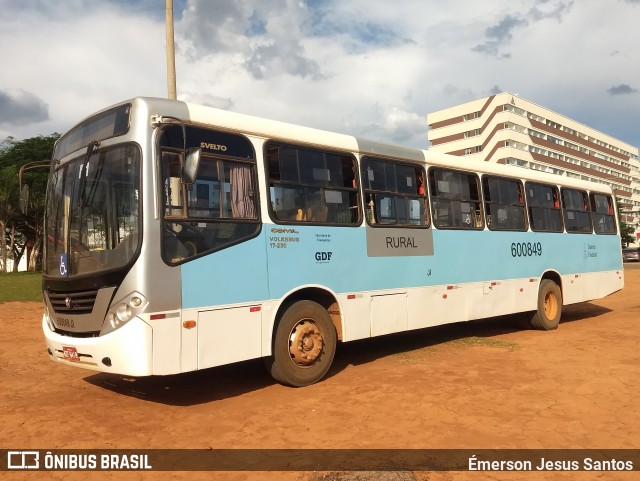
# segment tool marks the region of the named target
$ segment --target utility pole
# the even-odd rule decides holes
[[[166,0],[166,47],[167,69],[168,95],[168,99],[176,99],[176,82],[175,59],[174,34],[173,4],[173,0]]]

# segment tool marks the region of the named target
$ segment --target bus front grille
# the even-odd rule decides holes
[[[54,331],[59,334],[69,337],[80,338],[84,338],[99,337],[100,331],[79,332],[75,332],[61,329],[57,328],[54,328]]]
[[[47,292],[51,305],[56,313],[65,314],[86,314],[92,312],[98,291],[99,290],[90,290],[92,291],[72,292],[57,292],[49,291]]]

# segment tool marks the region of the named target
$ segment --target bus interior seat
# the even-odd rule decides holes
[[[322,222],[326,222],[328,215],[328,208],[326,204],[320,204],[313,207],[309,207],[307,210],[306,219],[311,221]]]

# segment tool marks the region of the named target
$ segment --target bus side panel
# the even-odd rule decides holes
[[[240,307],[202,311],[198,313],[198,369],[200,369],[261,357],[262,353],[261,338],[261,310],[255,309],[256,305]]]
[[[605,297],[623,288],[624,284],[624,273],[622,268],[621,270],[613,271],[588,273],[584,274],[585,281],[584,284],[584,299],[585,301],[597,299]]]
[[[260,237],[182,265],[183,305],[201,312],[221,303],[223,307],[258,304],[267,299],[280,299],[304,286],[319,286],[335,292],[343,309],[345,342],[373,335],[534,309],[540,276],[549,269],[563,275],[566,302],[578,302],[594,295],[575,285],[577,279],[588,280],[585,271],[613,270],[621,267],[618,236],[574,235],[543,233],[475,231],[433,231],[434,254],[425,256],[367,256],[365,228],[310,226],[301,225],[291,226],[264,225]],[[398,325],[388,326],[372,314],[373,297],[406,291],[406,311]],[[204,315],[199,322],[202,328],[199,351],[214,345],[216,336],[228,336],[227,323],[235,324],[236,315],[211,321]],[[258,316],[240,324],[251,340],[261,333],[271,334],[274,320],[271,313],[262,320]],[[223,354],[219,359],[199,354],[199,367],[226,362]],[[253,353],[251,357],[269,354],[271,339],[262,337],[261,353]],[[598,284],[608,284],[610,277],[598,276]],[[597,292],[618,290],[614,287],[598,287]],[[354,299],[347,299],[348,293],[359,294]],[[261,329],[261,321],[269,325]]]
[[[585,298],[585,283],[587,279],[584,274],[571,274],[562,276],[562,282],[563,304],[567,305],[577,303],[583,301]]]
[[[434,255],[430,266],[432,282],[436,284],[453,284],[474,282],[497,281],[530,277],[540,277],[544,272],[555,271],[564,276],[594,272],[616,271],[622,268],[619,241],[619,237],[604,235],[512,232],[470,231],[434,231]]]
[[[278,298],[305,285],[324,285],[336,293],[365,292],[433,286],[457,286],[462,284],[479,283],[477,298],[483,299],[486,293],[497,292],[503,288],[502,281],[539,277],[546,271],[556,271],[562,276],[621,269],[619,240],[616,236],[572,235],[549,233],[433,230],[434,254],[423,256],[366,256],[365,228],[337,228],[317,226],[291,226],[286,228],[264,226],[267,232],[267,253],[269,260],[269,289],[273,298]],[[498,302],[504,301],[498,296],[487,296]],[[507,300],[505,305],[510,306],[516,300]],[[497,311],[504,312],[508,307],[499,307]],[[492,286],[491,282],[501,283]]]
[[[371,335],[375,336],[404,331],[408,329],[407,320],[407,292],[400,292],[371,296],[370,301],[371,323]]]
[[[324,286],[336,293],[347,293],[368,292],[386,289],[405,289],[429,284],[427,270],[429,256],[410,256],[368,257],[365,230],[364,228],[294,225],[285,227],[277,226],[264,226],[267,233],[267,250],[269,262],[269,291],[274,298],[280,298],[287,293],[306,285]]]
[[[540,277],[547,271],[558,272],[566,281],[562,283],[571,303],[593,298],[575,279],[587,281],[586,271],[612,271],[621,266],[618,236],[519,232],[433,230],[434,254],[422,256],[368,256],[365,247],[365,228],[337,228],[317,226],[265,226],[270,270],[269,285],[272,296],[279,298],[306,285],[323,286],[338,294],[344,317],[343,341],[395,331],[389,326],[373,326],[378,322],[371,312],[372,297],[398,293],[403,288],[407,293],[407,328],[411,329],[531,310],[536,308]],[[610,277],[603,274],[598,277],[597,292],[614,292],[619,284],[611,286]],[[346,300],[341,294],[360,293],[354,300]],[[394,330],[402,330],[403,320]]]
[[[181,344],[180,354],[181,358],[181,372],[188,372],[198,370],[198,329],[186,329],[181,326],[181,334],[180,338]],[[198,311],[195,309],[187,309],[182,312],[182,317],[185,321],[198,319]]]
[[[269,266],[269,289],[273,298],[279,299],[305,286],[313,286],[323,288],[335,293],[342,310],[343,324],[343,341],[350,341],[385,333],[402,331],[408,328],[408,309],[407,288],[428,285],[427,266],[429,256],[382,256],[368,257],[367,251],[366,229],[353,227],[308,226],[304,225],[286,226],[264,226],[267,233],[267,250]],[[372,304],[379,304],[383,309],[372,310]],[[399,308],[390,309],[390,303]],[[385,312],[391,315],[385,318]]]
[[[468,320],[485,318],[505,313],[514,312],[516,308],[514,290],[516,289],[515,282],[511,281],[485,281],[466,284],[460,287],[465,291],[466,317]]]
[[[153,371],[153,375],[162,375],[173,374],[185,371],[181,357],[182,348],[184,331],[181,327],[181,322],[179,317],[144,321],[150,325],[153,333],[153,345],[152,349]]]
[[[264,227],[259,236],[255,238],[191,261],[182,265],[182,296],[183,308],[197,308],[255,302],[269,298],[267,278],[267,265],[265,251]]]
[[[263,230],[258,237],[186,263],[182,267],[182,291],[183,309],[190,313],[190,320],[196,321],[196,327],[188,330],[183,328],[183,349],[190,349],[182,354],[183,370],[201,369],[263,356],[262,347],[262,304],[269,296],[267,279],[268,273]]]
[[[371,325],[370,321],[371,309],[371,300],[369,295],[359,294],[351,297],[342,293],[337,297],[340,304],[343,321],[343,341],[350,341],[367,338],[371,336]]]

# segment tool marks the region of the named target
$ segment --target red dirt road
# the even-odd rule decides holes
[[[40,325],[42,307],[36,303],[0,304],[0,448],[44,449],[117,448],[514,448],[640,448],[640,268],[626,268],[626,289],[605,299],[566,308],[558,331],[544,332],[519,329],[507,318],[440,327],[343,345],[327,378],[316,385],[296,390],[273,383],[258,360],[180,376],[130,379],[63,366],[48,361]],[[465,472],[335,473],[268,472],[148,473],[96,472],[2,473],[0,479],[223,479],[238,480],[275,479],[303,481],[406,480],[475,480],[498,479],[523,480],[639,480],[640,473],[572,473],[568,472],[472,473]]]

